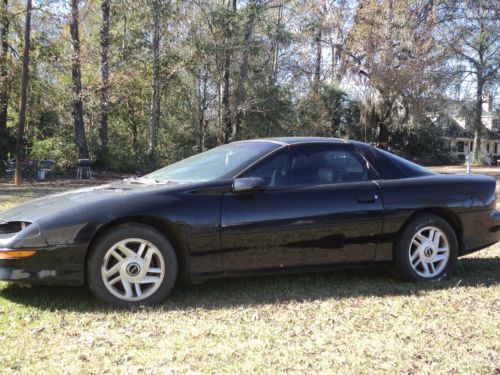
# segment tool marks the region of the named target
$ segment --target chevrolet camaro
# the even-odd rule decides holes
[[[343,267],[389,264],[401,279],[413,281],[439,281],[450,276],[458,257],[489,246],[500,240],[500,213],[496,211],[495,178],[478,175],[447,175],[439,174],[387,152],[360,142],[328,138],[291,137],[240,141],[218,147],[170,165],[142,177],[104,185],[55,194],[0,212],[0,280],[29,284],[86,284],[97,297],[111,304],[122,306],[153,304],[165,299],[179,279],[195,282],[215,278],[256,274],[311,271]]]

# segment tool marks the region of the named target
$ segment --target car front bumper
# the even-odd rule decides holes
[[[0,259],[0,280],[5,281],[30,284],[82,285],[85,281],[84,270],[86,246],[82,245],[74,245],[57,246],[40,248],[34,248],[35,254],[29,257],[14,259]]]

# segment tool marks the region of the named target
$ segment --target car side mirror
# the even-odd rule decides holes
[[[234,179],[233,183],[232,192],[245,192],[252,191],[263,190],[265,186],[265,182],[263,178],[259,177],[246,177],[242,178],[238,178]]]

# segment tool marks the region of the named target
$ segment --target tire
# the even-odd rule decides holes
[[[395,244],[395,252],[394,263],[395,273],[402,279],[408,281],[440,281],[450,277],[454,268],[458,254],[458,242],[455,232],[449,223],[441,217],[431,214],[421,214],[416,216],[407,223],[401,232]]]
[[[87,262],[87,282],[90,289],[95,296],[109,304],[122,307],[159,304],[168,296],[176,281],[178,272],[178,263],[174,248],[165,236],[153,228],[142,224],[125,224],[107,230],[97,241],[91,249]]]

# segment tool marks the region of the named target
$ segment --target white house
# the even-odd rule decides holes
[[[450,152],[459,159],[464,159],[467,154],[473,150],[474,133],[471,131],[472,111],[473,102],[453,101],[448,103],[448,109],[447,113],[449,121],[446,135],[449,142]],[[485,95],[482,111],[482,122],[485,128],[481,140],[481,150],[490,157],[491,162],[495,162],[500,158],[500,121],[497,114],[493,110],[493,97],[490,95]]]

